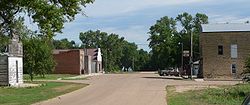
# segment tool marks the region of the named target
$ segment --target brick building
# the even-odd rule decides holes
[[[82,49],[78,49],[76,50],[54,50],[53,53],[56,64],[55,70],[54,73],[59,74],[76,74],[80,75],[85,73],[84,68],[84,51]]]
[[[101,73],[103,72],[102,65],[102,61],[101,50],[99,49],[70,49],[66,50],[54,50],[53,53],[54,58],[56,62],[56,65],[54,73],[59,74],[79,74],[77,75],[86,74],[97,73]]]
[[[245,59],[249,56],[250,52],[250,24],[206,24],[202,25],[202,31],[200,36],[201,66],[201,75],[206,78],[239,78],[244,68],[244,63]]]

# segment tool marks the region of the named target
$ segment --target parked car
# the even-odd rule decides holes
[[[158,70],[158,74],[161,76],[179,76],[180,74],[179,70],[178,69],[170,68],[169,69],[165,70],[167,69],[163,70]]]
[[[167,72],[169,71],[165,70],[158,70],[158,74],[161,76],[167,75]]]
[[[245,99],[242,104],[243,105],[250,105],[250,93]]]

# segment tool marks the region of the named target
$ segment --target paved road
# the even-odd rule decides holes
[[[238,82],[219,82],[221,81],[213,82],[200,82],[190,81],[176,80],[163,77],[159,77],[157,74],[151,73],[136,73],[132,74],[108,74],[97,76],[93,76],[88,80],[72,81],[75,82],[86,83],[90,84],[89,86],[71,93],[60,96],[59,97],[35,104],[42,105],[166,105],[166,93],[165,89],[166,85],[191,85],[214,84],[221,84],[219,85],[228,84],[234,84]]]

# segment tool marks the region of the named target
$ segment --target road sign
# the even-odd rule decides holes
[[[187,51],[183,51],[183,56],[185,57],[189,57],[190,55],[189,51],[185,50]]]

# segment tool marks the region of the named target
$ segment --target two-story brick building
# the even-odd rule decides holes
[[[246,58],[249,56],[250,52],[250,24],[206,24],[202,25],[202,31],[200,35],[201,67],[201,75],[205,78],[239,78],[244,68],[244,63]]]

